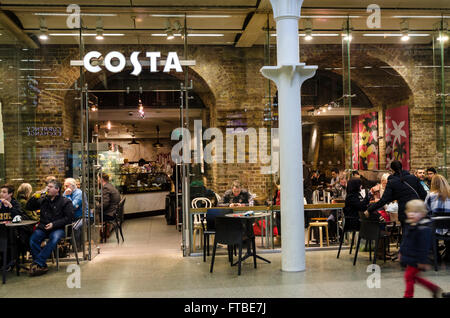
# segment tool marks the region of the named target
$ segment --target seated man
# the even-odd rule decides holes
[[[67,178],[64,182],[64,191],[63,196],[71,201],[73,205],[74,213],[74,219],[78,219],[82,217],[82,192],[78,187],[77,189],[76,180],[72,178]],[[88,207],[86,207],[86,217],[88,214]],[[87,200],[84,201],[87,203]]]
[[[431,187],[431,181],[435,174],[437,174],[437,172],[435,168],[431,167],[429,169],[428,167],[426,171],[427,175],[427,184],[430,189]]]
[[[16,216],[21,216],[24,221],[27,217],[23,211],[21,207],[19,202],[13,197],[14,193],[14,186],[6,184],[1,186],[0,193],[0,221],[10,221]],[[25,227],[20,227],[17,232],[18,236],[18,247],[20,251],[29,251],[29,239],[33,230],[33,226],[27,226]],[[10,261],[7,266],[8,267],[14,265],[14,260]]]
[[[6,184],[1,187],[0,192],[0,221],[10,221],[17,215],[22,215],[23,214],[21,210],[20,204],[13,198],[14,192],[14,186]]]
[[[244,206],[253,205],[253,199],[249,192],[245,189],[241,189],[241,186],[239,181],[235,180],[232,184],[232,189],[225,192],[223,199],[223,205],[226,205],[231,207]]]
[[[420,183],[423,187],[425,191],[429,192],[430,189],[427,183],[425,172],[425,169],[418,169],[415,175],[420,179]]]
[[[99,178],[99,183],[101,183],[103,187],[102,197],[103,201],[103,221],[114,221],[116,216],[117,210],[121,199],[119,191],[109,182],[109,175],[103,173],[102,178]],[[99,203],[97,208],[100,208]]]
[[[33,196],[28,202],[26,208],[29,210],[40,210],[40,222],[37,228],[32,235],[30,239],[30,243],[33,261],[30,267],[30,276],[36,276],[44,274],[48,271],[46,260],[48,259],[60,240],[65,237],[65,226],[71,223],[73,218],[73,206],[71,201],[60,194],[61,188],[61,184],[57,181],[51,180],[47,185],[47,195]],[[41,248],[41,244],[47,237],[49,239],[44,248]]]

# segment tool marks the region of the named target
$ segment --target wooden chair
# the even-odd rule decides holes
[[[200,239],[200,243],[199,247],[201,248],[203,245],[203,230],[205,226],[204,225],[204,213],[203,216],[200,214],[194,214],[193,217],[193,242],[195,245],[196,239],[196,233],[198,232]],[[194,198],[191,202],[191,208],[199,208],[198,204],[201,203],[202,207],[208,208],[212,208],[212,203],[208,198],[204,197],[197,197],[199,198]]]

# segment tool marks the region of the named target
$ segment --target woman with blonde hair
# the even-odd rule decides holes
[[[425,200],[425,203],[428,210],[428,214],[431,216],[438,214],[438,215],[447,214],[450,216],[450,186],[446,179],[442,175],[436,174],[432,177],[430,191]],[[445,240],[445,252],[443,258],[448,261],[450,260],[450,242]],[[450,233],[446,230],[437,230],[442,235],[450,235]]]
[[[29,219],[37,221],[39,221],[39,217],[35,211],[31,211],[26,209],[26,205],[32,194],[32,186],[28,183],[22,183],[19,187],[17,191],[17,200],[19,203],[23,211]]]

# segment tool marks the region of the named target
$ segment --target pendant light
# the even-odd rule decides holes
[[[152,145],[156,148],[160,148],[164,145],[161,144],[159,140],[160,130],[159,125],[156,126],[157,134],[157,142]]]

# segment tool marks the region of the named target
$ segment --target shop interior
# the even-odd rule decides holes
[[[95,181],[99,173],[107,173],[126,200],[124,209],[125,223],[137,217],[160,217],[181,241],[183,256],[201,254],[201,242],[193,242],[194,220],[185,210],[191,208],[191,195],[199,184],[215,193],[218,202],[235,178],[254,196],[256,206],[272,205],[278,173],[261,176],[244,164],[184,165],[178,169],[171,157],[171,150],[181,136],[173,131],[181,126],[193,131],[195,120],[202,120],[203,133],[208,127],[218,127],[223,130],[250,127],[278,128],[278,99],[275,85],[261,76],[259,69],[265,65],[276,65],[276,31],[269,1],[230,1],[218,8],[216,1],[195,1],[186,9],[173,0],[152,6],[125,1],[105,1],[102,6],[82,4],[82,28],[70,29],[67,23],[66,6],[55,0],[49,8],[26,0],[19,6],[13,1],[2,1],[1,8],[9,12],[0,19],[21,23],[19,29],[3,27],[0,38],[1,83],[2,125],[0,178],[4,181],[29,182],[35,187],[41,186],[43,174],[80,178],[92,209],[98,192]],[[356,8],[353,1],[343,1],[340,8],[330,8],[330,1],[318,6],[306,0],[299,23],[300,61],[318,67],[316,75],[304,83],[302,91],[303,162],[312,171],[319,170],[330,178],[333,167],[343,171],[357,170],[368,179],[377,181],[389,162],[385,123],[387,110],[405,106],[420,106],[424,92],[430,93],[431,125],[436,142],[432,145],[439,171],[447,175],[448,106],[449,99],[445,92],[449,82],[448,8],[439,1],[429,1],[426,9],[420,1],[408,1],[408,7],[382,9],[381,27],[369,28],[366,8]],[[96,50],[105,53],[121,49],[128,60],[132,51],[157,51],[162,49],[176,51],[183,62],[183,72],[149,72],[147,62],[138,76],[130,74],[133,69],[129,62],[122,71],[115,73],[103,70],[95,75],[69,63],[89,51]],[[424,60],[398,65],[394,63],[412,52],[426,56]],[[64,128],[51,139],[40,127]],[[62,104],[62,113],[53,116],[51,108]],[[425,89],[417,91],[417,82],[432,83]],[[9,146],[6,138],[16,138],[18,147]],[[224,70],[235,64],[233,78]],[[84,149],[94,156],[84,162]],[[168,206],[175,206],[176,212],[167,216]],[[96,248],[89,246],[89,258],[94,257]],[[420,110],[409,114],[410,120],[419,116]],[[366,124],[368,115],[378,125]],[[91,231],[98,233],[98,218]],[[262,77],[257,84],[252,83],[253,77]],[[65,162],[60,169],[57,161]],[[96,235],[94,246],[99,246]]]

